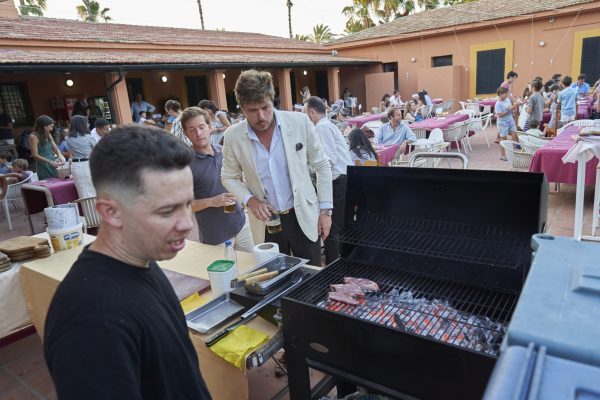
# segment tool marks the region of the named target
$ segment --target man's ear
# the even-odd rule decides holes
[[[96,209],[98,213],[102,219],[102,224],[107,224],[115,228],[122,228],[122,211],[123,205],[113,198],[108,196],[99,196],[96,201]]]

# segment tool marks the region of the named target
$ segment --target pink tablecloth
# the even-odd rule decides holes
[[[571,163],[564,164],[561,159],[575,143],[575,140],[571,137],[578,134],[580,128],[575,126],[570,126],[546,145],[535,152],[530,168],[530,172],[543,172],[546,176],[549,182],[555,182],[567,184],[576,184],[577,180],[577,163]],[[586,174],[585,185],[594,185],[596,176],[596,167],[598,163],[598,159],[594,158],[586,164]]]
[[[347,121],[350,127],[356,127],[361,128],[365,123],[378,120],[382,117],[386,116],[386,113],[382,113],[380,114],[371,114],[349,118],[348,119]]]
[[[390,145],[373,145],[378,155],[379,161],[381,165],[386,165],[391,162],[399,146],[395,144]]]
[[[430,131],[436,128],[447,129],[451,125],[466,120],[470,117],[466,114],[451,114],[446,117],[442,118],[431,118],[418,122],[409,125],[411,129],[425,129]]]
[[[73,179],[66,179],[50,178],[45,180],[31,183],[28,185],[37,186],[42,186],[49,190],[52,196],[53,201],[55,205],[68,203],[78,199],[78,194]],[[48,206],[45,195],[41,191],[28,190],[25,186],[22,190],[26,205],[29,214],[33,214],[41,212],[44,208]]]
[[[435,104],[440,104],[444,102],[445,101],[441,98],[434,98],[436,99],[432,99],[432,103]]]
[[[495,99],[491,99],[493,100],[485,100],[479,101],[479,105],[482,106],[489,106],[494,107],[496,103],[497,100]]]

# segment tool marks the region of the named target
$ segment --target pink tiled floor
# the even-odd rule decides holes
[[[44,364],[41,343],[37,335],[31,335],[7,346],[0,348],[0,400],[56,399],[50,376]],[[548,204],[547,232],[557,236],[572,236],[574,211],[575,189],[574,185],[562,185],[559,193],[555,191],[554,185],[550,185]],[[250,370],[248,374],[250,385],[250,396],[251,400],[269,399],[287,385],[286,378],[275,377],[276,366],[272,360],[262,367]],[[493,145],[489,150],[482,135],[475,135],[471,140],[473,151],[470,157],[469,169],[509,170],[508,163],[499,159],[497,147]],[[12,210],[14,230],[9,232],[6,227],[6,222],[3,215],[0,219],[0,241],[22,235],[30,235],[29,228],[22,210]],[[584,234],[590,234],[593,193],[593,187],[586,188],[584,221]],[[34,216],[34,226],[37,233],[44,230],[43,222],[40,216]],[[487,130],[491,142],[495,134],[495,126]],[[197,237],[197,231],[188,236],[194,241]],[[313,378],[318,379],[316,373]]]

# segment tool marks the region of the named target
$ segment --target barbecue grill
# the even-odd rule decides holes
[[[282,300],[284,334],[291,399],[307,399],[311,397],[308,367],[321,370],[349,388],[353,385],[365,386],[375,392],[398,398],[481,398],[497,358],[500,346],[531,262],[530,235],[544,230],[547,207],[547,183],[542,174],[492,171],[349,167],[341,257],[301,285]],[[366,278],[376,283],[380,290],[366,293],[352,305],[329,299],[330,285],[342,283],[346,277]]]

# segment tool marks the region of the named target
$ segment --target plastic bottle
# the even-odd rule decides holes
[[[230,260],[234,262],[234,266],[233,267],[236,271],[236,277],[237,275],[237,257],[231,240],[227,240],[225,243],[225,248],[224,259],[226,260]]]

